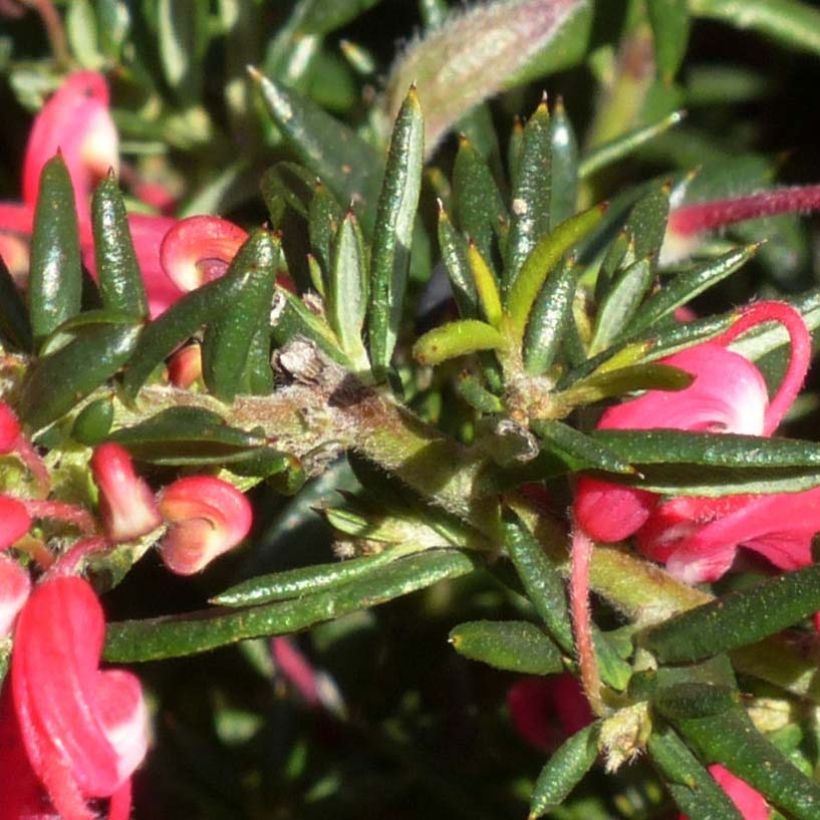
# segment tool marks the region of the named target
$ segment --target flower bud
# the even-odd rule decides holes
[[[163,517],[170,525],[169,530],[160,545],[162,559],[168,568],[177,574],[188,575],[200,571],[219,555],[231,549],[245,538],[252,524],[252,509],[246,498],[232,485],[215,477],[205,476],[193,476],[180,479],[163,490],[159,498],[159,508]]]
[[[7,637],[10,633],[14,620],[29,596],[31,585],[29,574],[19,563],[9,556],[0,554],[0,639]]]
[[[31,518],[23,503],[8,496],[0,495],[0,550],[4,550],[11,546],[28,532],[31,526]]]
[[[96,448],[90,462],[95,480],[100,489],[100,510],[106,534],[114,541],[132,540],[146,534],[161,524],[161,519],[152,493],[146,482],[135,474],[130,455],[122,446],[114,443],[106,443]]]
[[[198,379],[202,376],[202,362],[201,345],[195,342],[178,349],[170,358],[168,364],[168,377],[171,384],[180,389],[187,389]]]
[[[8,404],[0,401],[0,454],[6,454],[12,452],[16,447],[21,431],[18,419]]]

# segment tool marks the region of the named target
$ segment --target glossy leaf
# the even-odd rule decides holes
[[[338,231],[344,215],[343,210],[336,200],[323,184],[317,182],[308,210],[308,222],[310,242],[313,253],[317,255],[325,272],[329,271],[331,260],[331,246],[333,238]]]
[[[307,99],[253,71],[251,76],[259,85],[267,108],[273,120],[300,161],[325,182],[341,203],[358,198],[372,206],[375,199],[375,186],[379,183],[376,175],[381,163],[375,150],[355,133]]]
[[[509,288],[507,299],[507,311],[510,317],[512,335],[518,342],[522,339],[533,306],[544,283],[556,267],[564,254],[581,241],[590,233],[600,220],[604,210],[601,206],[594,206],[559,225],[539,241],[527,258],[515,280]]]
[[[658,70],[664,82],[671,83],[685,56],[690,25],[690,20],[687,0],[648,0],[647,7],[648,16],[651,24],[655,43],[655,57]]]
[[[159,54],[166,80],[182,102],[190,103],[199,100],[202,91],[203,71],[202,61],[208,42],[208,8],[197,0],[156,0]]]
[[[41,359],[28,371],[19,403],[20,417],[32,431],[40,430],[75,408],[77,403],[115,374],[128,359],[135,347],[140,331],[140,325],[99,323],[88,327],[69,343],[52,354]]]
[[[275,281],[281,251],[279,240],[266,231],[258,230],[248,238],[231,263],[225,277],[244,277],[242,285],[235,291],[231,302],[226,304],[208,323],[202,346],[202,365],[204,381],[210,392],[222,401],[231,402],[240,390],[254,338],[261,328],[268,328]]]
[[[104,441],[110,431],[114,417],[114,405],[111,397],[105,397],[89,402],[77,416],[72,427],[72,437],[77,441],[91,447]]]
[[[446,211],[439,207],[438,238],[444,264],[460,314],[464,318],[477,318],[479,314],[478,299],[468,260],[468,243],[455,229]]]
[[[487,321],[494,327],[499,328],[502,320],[502,312],[501,297],[495,275],[479,249],[475,244],[469,243],[467,251],[468,262],[481,309]]]
[[[11,275],[1,257],[0,259],[0,335],[4,344],[8,344],[13,348],[27,352],[32,352],[33,346],[32,329],[29,320],[28,312],[24,301]]]
[[[456,389],[461,397],[473,408],[484,413],[501,413],[505,407],[499,397],[485,388],[477,377],[469,373],[462,373],[456,383]]]
[[[599,727],[595,724],[591,724],[578,732],[563,743],[550,758],[538,776],[531,799],[529,820],[543,816],[548,812],[561,806],[571,792],[593,765],[598,755],[598,739]]]
[[[409,268],[413,229],[420,191],[424,144],[424,125],[420,106],[415,90],[411,88],[395,121],[379,202],[371,250],[370,303],[368,326],[368,339],[371,362],[376,378],[384,378],[391,361],[400,323]]]
[[[466,319],[454,322],[435,328],[422,336],[413,346],[413,356],[420,364],[435,365],[449,359],[484,350],[502,350],[506,345],[505,337],[496,329],[482,321]]]
[[[743,646],[754,643],[797,623],[820,610],[820,565],[813,565],[759,583],[747,589],[730,593],[715,601],[688,611],[649,630],[641,638],[642,644],[654,654],[661,663],[675,663],[696,661]]]
[[[125,206],[115,178],[112,173],[97,186],[92,201],[92,210],[96,266],[99,276],[99,286],[103,305],[108,308],[136,318],[145,318],[148,314],[148,303],[128,224]]]
[[[550,118],[546,101],[542,101],[524,127],[518,163],[518,170],[511,196],[511,215],[509,235],[506,246],[505,290],[508,294],[522,272],[522,267],[537,245],[548,233],[550,228],[551,182],[551,147]]]
[[[691,374],[668,365],[648,363],[610,369],[602,369],[588,377],[578,381],[570,388],[557,396],[556,400],[571,406],[593,403],[608,398],[639,390],[655,389],[664,390],[680,390],[689,386],[693,380]]]
[[[272,228],[279,228],[286,210],[289,208],[304,218],[308,218],[310,205],[316,192],[316,176],[301,165],[289,162],[279,162],[264,172],[260,184],[260,189],[270,215]]]
[[[575,213],[578,195],[579,177],[579,150],[574,130],[566,112],[562,99],[559,96],[552,113],[549,129],[551,155],[549,224],[554,226],[563,222]]]
[[[108,624],[105,656],[108,661],[144,661],[193,654],[254,637],[286,634],[369,607],[430,586],[440,581],[465,575],[475,568],[474,558],[454,550],[429,550],[422,553],[392,562],[372,577],[368,575],[355,579],[339,588],[331,588],[317,593],[255,607],[232,610],[217,609],[180,616]]]
[[[532,427],[542,440],[543,448],[560,457],[568,463],[573,470],[584,469],[591,469],[624,474],[634,474],[636,470],[616,453],[587,435],[564,423],[555,420],[534,422]]]
[[[381,0],[336,0],[332,3],[328,3],[324,0],[309,0],[300,4],[297,27],[299,31],[309,34],[327,34],[345,25],[377,4]]]
[[[31,249],[31,261],[27,292],[30,319],[35,341],[39,344],[61,324],[79,312],[82,288],[82,279],[77,219],[73,187],[63,158],[59,154],[47,162],[42,171],[35,215]]]
[[[634,252],[637,259],[649,257],[656,263],[665,236],[669,210],[669,203],[671,187],[667,182],[653,187],[633,206],[627,221],[627,228],[634,239]]]

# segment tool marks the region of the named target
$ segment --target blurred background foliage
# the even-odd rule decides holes
[[[546,756],[517,736],[506,713],[505,694],[517,676],[471,663],[448,647],[447,632],[463,620],[531,616],[527,602],[483,572],[314,629],[298,644],[324,677],[325,690],[319,704],[306,704],[277,671],[263,640],[197,657],[141,666],[155,713],[156,747],[136,779],[137,818],[240,818],[495,818],[524,816],[533,782]],[[386,143],[385,90],[398,56],[448,11],[443,0],[71,0],[54,3],[60,24],[45,25],[34,0],[0,0],[0,199],[15,199],[20,188],[21,159],[33,115],[69,68],[100,69],[109,79],[125,172],[166,185],[177,201],[175,214],[218,213],[248,226],[268,219],[258,187],[263,172],[279,160],[295,159],[292,147],[273,124],[245,70],[249,63],[353,128],[380,152]],[[820,48],[810,31],[748,30],[737,3],[697,0],[681,70],[656,71],[652,36],[642,2],[604,0],[590,4],[583,21],[478,112],[458,123],[495,167],[503,166],[514,118],[529,116],[545,90],[552,101],[560,95],[583,145],[592,146],[683,108],[686,119],[589,181],[588,201],[615,196],[625,185],[700,168],[689,195],[719,196],[776,184],[820,181],[820,107],[814,104],[820,81]],[[257,487],[253,499],[259,513],[253,554],[233,555],[195,580],[171,577],[149,556],[107,600],[112,618],[137,617],[194,609],[219,589],[252,575],[331,559],[332,530],[316,509],[338,500],[337,490],[362,491],[351,465],[342,461],[293,499]],[[724,309],[758,294],[797,294],[819,284],[818,221],[787,216],[769,220],[769,244],[754,262],[710,291],[694,308],[705,313]],[[611,779],[596,770],[554,816],[587,820],[676,816],[648,765],[639,760]],[[433,217],[438,184],[451,173],[458,141],[452,133],[438,145],[428,172],[421,204]],[[414,288],[420,293],[439,256],[432,239],[424,252],[414,253]],[[783,15],[820,14],[820,2],[751,2]],[[817,439],[811,415],[798,432]],[[758,236],[759,226],[743,226],[744,240]]]

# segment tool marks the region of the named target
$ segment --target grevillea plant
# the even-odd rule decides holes
[[[590,0],[498,0],[451,11],[439,0],[420,1],[421,34],[403,47],[383,83],[366,24],[379,0],[236,3],[70,4],[64,15],[49,3],[0,2],[8,20],[36,5],[51,44],[52,60],[32,67],[17,54],[8,73],[21,99],[39,103],[20,162],[22,184],[0,206],[0,818],[169,816],[238,817],[507,817],[561,817],[820,818],[817,729],[820,575],[811,547],[820,527],[820,443],[786,434],[789,421],[815,413],[806,386],[820,310],[818,289],[801,291],[805,249],[798,215],[820,208],[820,185],[776,185],[773,163],[753,152],[737,157],[682,123],[681,102],[698,98],[679,78],[693,19],[705,18],[754,29],[792,47],[820,54],[818,11],[790,0],[644,0],[614,11]],[[588,58],[598,81],[591,115],[573,103],[573,68]],[[202,69],[216,52],[227,55],[221,108]],[[533,79],[560,92],[529,102]],[[258,34],[272,18],[280,24],[262,49]],[[146,50],[145,28],[159,43],[159,60]],[[683,145],[703,146],[699,169]],[[755,294],[749,269],[768,283]]]

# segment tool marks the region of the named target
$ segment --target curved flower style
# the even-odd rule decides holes
[[[771,436],[800,391],[811,358],[811,338],[799,313],[783,303],[760,302],[745,308],[736,324],[714,342],[699,345],[662,360],[696,376],[690,387],[675,393],[656,390],[607,410],[599,423],[600,428],[643,429],[663,428],[696,431],[726,432]],[[612,543],[637,533],[640,546],[649,556],[667,562],[673,572],[688,581],[713,580],[728,568],[739,544],[759,550],[781,568],[792,569],[808,562],[807,540],[820,528],[820,514],[813,514],[818,498],[817,491],[769,496],[736,496],[715,499],[681,498],[661,503],[657,495],[587,477],[579,478],[574,508],[576,520],[585,533],[595,540]],[[784,324],[791,338],[791,358],[780,388],[770,402],[762,376],[753,364],[723,347],[751,326],[774,320]],[[804,512],[792,519],[770,515],[782,502]]]
[[[181,575],[193,574],[205,568],[214,558],[238,545],[247,536],[252,524],[252,508],[245,496],[229,483],[211,476],[192,476],[180,479],[163,490],[159,497],[158,504],[163,517],[170,525],[169,530],[160,545],[161,558],[170,570]]]
[[[127,818],[130,805],[130,778],[147,751],[147,715],[138,678],[122,670],[98,670],[104,638],[104,615],[96,595],[87,581],[77,577],[48,577],[33,591],[17,622],[11,668],[13,700],[20,731],[31,768],[47,793],[56,813],[72,820],[92,820],[96,815],[88,805],[90,799],[111,798],[111,818]]]
[[[508,689],[506,698],[507,706],[513,725],[521,737],[537,749],[550,752],[555,750],[564,740],[589,724],[593,719],[592,713],[576,678],[567,672],[560,675],[541,677],[526,677],[516,682]]]
[[[94,478],[100,489],[100,510],[106,533],[114,541],[132,540],[146,534],[160,525],[162,520],[150,489],[143,479],[139,478],[134,471],[131,457],[123,447],[115,443],[107,443],[96,447],[91,462]]]

